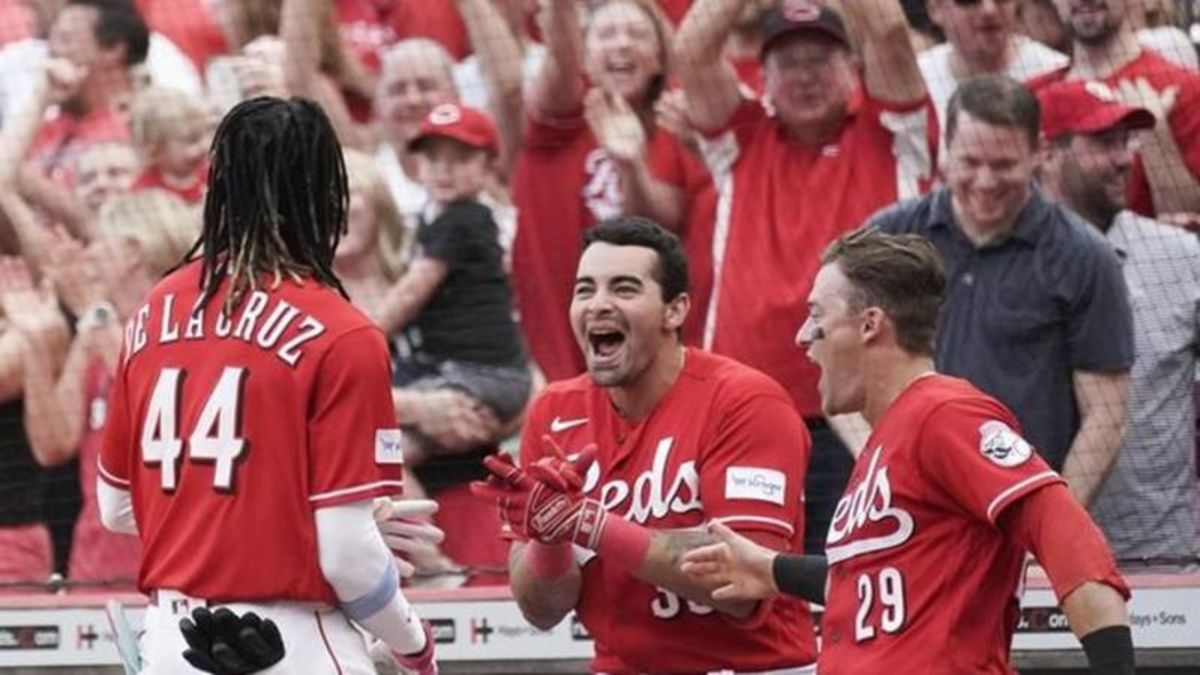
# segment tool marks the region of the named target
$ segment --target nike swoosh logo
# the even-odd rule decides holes
[[[551,422],[550,427],[550,431],[553,433],[558,433],[587,423],[589,418],[582,418],[563,420],[556,416]]]

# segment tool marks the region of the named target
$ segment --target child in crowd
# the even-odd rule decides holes
[[[430,195],[416,233],[416,253],[408,270],[388,292],[375,317],[387,333],[402,332],[396,385],[404,387],[460,389],[492,412],[503,423],[521,414],[531,390],[531,376],[513,310],[511,289],[504,266],[498,228],[491,210],[479,202],[479,196],[495,173],[498,144],[496,128],[484,112],[445,103],[433,108],[408,146],[417,159],[418,178]]]
[[[133,190],[161,189],[172,193],[188,204],[197,204],[203,200],[207,184],[207,157],[211,123],[204,104],[190,94],[173,88],[154,86],[140,91],[132,104],[130,119],[133,141],[141,157],[144,168],[134,184]]]

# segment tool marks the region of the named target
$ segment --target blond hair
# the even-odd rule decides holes
[[[363,152],[351,149],[343,149],[350,192],[359,192],[366,198],[376,219],[377,227],[377,237],[376,252],[380,257],[388,282],[394,282],[400,278],[407,267],[411,242],[411,233],[386,183],[373,158]]]
[[[140,244],[146,264],[154,275],[163,275],[182,261],[199,234],[199,211],[165,190],[148,189],[120,195],[104,205],[98,217],[99,236],[131,240]]]
[[[161,147],[172,136],[171,129],[186,119],[196,119],[207,120],[208,113],[202,101],[196,97],[184,91],[166,86],[149,86],[139,91],[134,98],[130,111],[130,124],[133,143],[140,153],[146,154]]]

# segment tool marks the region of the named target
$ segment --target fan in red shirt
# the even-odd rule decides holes
[[[513,200],[520,214],[513,252],[513,281],[522,325],[532,354],[549,381],[573,377],[585,367],[565,321],[582,233],[597,221],[625,214],[643,215],[682,235],[690,256],[707,252],[690,248],[709,240],[714,203],[703,201],[713,186],[702,163],[685,148],[678,137],[657,123],[654,107],[667,83],[670,43],[669,24],[652,0],[605,0],[585,9],[575,2],[555,2],[547,5],[546,58],[527,96],[525,139],[515,170]]]
[[[474,489],[497,502],[518,543],[509,567],[515,595],[525,615],[539,628],[550,628],[574,609],[595,641],[595,673],[697,673],[729,669],[742,672],[809,673],[816,654],[808,607],[791,599],[757,604],[712,602],[708,587],[686,581],[675,564],[679,553],[708,540],[702,524],[715,518],[761,543],[797,552],[804,532],[800,497],[809,449],[808,437],[784,390],[764,375],[727,358],[682,346],[678,332],[688,311],[687,263],[677,238],[646,219],[625,217],[604,221],[587,232],[571,304],[570,323],[588,365],[588,374],[551,385],[532,406],[521,440],[521,466],[549,469],[544,486],[496,456],[485,462],[498,477]],[[581,455],[570,462],[557,450],[560,446]]]
[[[282,670],[306,670],[318,662],[353,672],[373,669],[365,644],[351,620],[384,642],[399,663],[424,674],[435,673],[432,639],[399,590],[398,569],[375,525],[372,499],[400,491],[403,455],[391,398],[389,357],[384,334],[349,302],[331,267],[338,240],[346,228],[348,193],[341,148],[326,114],[312,101],[260,97],[238,104],[223,120],[212,146],[213,183],[205,205],[204,228],[185,265],[158,284],[128,322],[110,401],[97,482],[102,521],[111,529],[138,533],[144,550],[137,585],[150,596],[144,644],[147,671],[188,673],[178,613],[217,602],[273,621],[288,639]]]
[[[793,355],[790,343],[818,265],[816,253],[832,240],[859,225],[876,210],[927,190],[933,176],[935,127],[924,84],[908,37],[906,19],[897,0],[845,0],[845,21],[837,11],[806,0],[784,0],[763,18],[761,52],[766,94],[761,101],[744,96],[734,67],[720,56],[736,18],[751,4],[750,0],[701,0],[692,8],[678,36],[678,69],[692,123],[709,137],[709,166],[721,191],[714,231],[714,286],[707,317],[704,346],[761,370],[783,384],[811,432],[815,449],[806,492],[806,515],[810,528],[805,548],[817,552],[852,461],[846,447],[855,452],[862,440],[845,428],[833,428],[820,410],[816,368]],[[849,33],[861,36],[861,61],[854,56]]]
[[[740,600],[769,597],[780,591],[824,603],[820,673],[1010,674],[1010,642],[1018,621],[1018,602],[1026,552],[1030,550],[1046,570],[1073,631],[1082,639],[1093,673],[1133,674],[1134,659],[1126,602],[1130,594],[1100,531],[1061,480],[1023,439],[1012,411],[963,380],[937,374],[933,367],[933,338],[946,281],[936,250],[922,237],[864,230],[841,237],[827,249],[808,301],[809,314],[796,339],[821,370],[820,397],[826,414],[862,413],[873,429],[835,513],[824,556],[778,555],[716,523],[712,528],[723,542],[685,554],[683,569],[699,582],[720,585],[714,596]]]
[[[1159,121],[1153,129],[1142,133],[1139,140],[1140,161],[1135,164],[1130,183],[1129,207],[1144,215],[1200,214],[1200,73],[1181,67],[1157,53],[1141,47],[1127,14],[1136,6],[1126,0],[1054,0],[1059,12],[1069,26],[1073,41],[1072,64],[1029,83],[1035,91],[1047,84],[1061,80],[1099,80],[1110,86],[1126,104],[1149,109]]]

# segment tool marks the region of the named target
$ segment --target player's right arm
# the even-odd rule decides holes
[[[742,102],[737,76],[733,67],[723,56],[724,46],[747,0],[701,0],[692,6],[680,27],[673,44],[673,64],[685,95],[685,106],[690,122],[701,131],[713,132],[724,128]]]
[[[531,625],[546,631],[564,619],[578,603],[582,586],[582,572],[576,561],[572,545],[568,542],[545,544],[535,541],[522,542],[514,540],[509,557],[509,569],[511,588],[522,614]],[[534,461],[541,455],[541,430],[546,429],[551,415],[546,397],[539,397],[532,405],[521,437],[520,456],[525,465]]]
[[[311,471],[309,500],[314,512],[320,571],[335,593],[344,614],[384,642],[400,661],[415,654],[428,664],[432,662],[432,645],[416,613],[400,591],[398,570],[373,517],[373,498],[395,494],[401,489],[403,455],[401,438],[391,400],[389,359],[385,339],[379,330],[365,326],[340,335],[323,355],[313,382],[313,402],[307,424]]]

